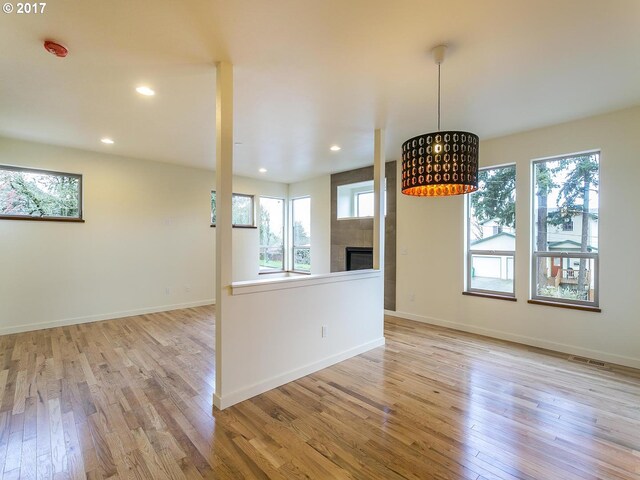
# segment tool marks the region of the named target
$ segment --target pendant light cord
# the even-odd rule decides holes
[[[439,132],[441,128],[440,120],[441,113],[441,65],[442,64],[438,63],[438,97],[437,128]]]

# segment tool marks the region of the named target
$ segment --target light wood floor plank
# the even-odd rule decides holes
[[[215,383],[215,324],[213,307],[202,307],[0,337],[0,479],[222,479],[406,479],[541,480],[569,479],[640,480],[640,371],[611,365],[602,368],[570,362],[565,355],[388,317],[385,322],[386,345],[222,411],[212,411],[212,396]]]

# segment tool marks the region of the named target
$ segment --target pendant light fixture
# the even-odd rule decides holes
[[[479,139],[477,135],[462,131],[440,131],[440,112],[441,94],[440,70],[446,51],[446,45],[439,45],[432,50],[435,62],[438,66],[438,109],[437,113],[438,131],[417,136],[406,141],[402,146],[402,193],[413,196],[449,196],[470,193],[477,190],[478,158]]]

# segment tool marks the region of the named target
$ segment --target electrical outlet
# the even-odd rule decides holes
[[[400,253],[402,255],[408,255],[408,249],[406,247],[402,247],[404,248],[401,248]]]
[[[322,328],[322,338],[326,338],[328,335],[328,327],[327,325],[323,325]]]
[[[187,284],[186,286],[185,284],[184,291],[187,293],[191,292],[191,286]]]
[[[166,287],[165,289],[165,293],[166,295],[170,295],[171,293],[171,289],[170,287]]]
[[[415,300],[415,293],[411,292],[409,295],[409,301],[412,302]]]

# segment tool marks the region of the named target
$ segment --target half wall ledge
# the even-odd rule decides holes
[[[314,274],[297,277],[275,278],[267,278],[255,281],[247,281],[233,282],[231,285],[231,291],[232,295],[240,295],[287,289],[306,287],[324,284],[359,280],[369,278],[374,278],[382,276],[382,271],[375,269],[369,269],[365,270],[361,270],[337,272],[326,274]]]

